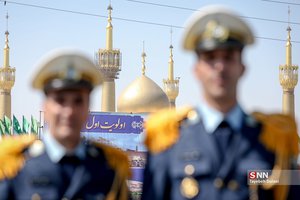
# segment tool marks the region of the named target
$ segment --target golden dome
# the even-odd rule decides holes
[[[138,78],[129,85],[121,94],[118,99],[117,108],[117,112],[139,113],[150,112],[154,112],[160,109],[168,107],[169,105],[168,97],[164,92],[155,82],[145,75]]]

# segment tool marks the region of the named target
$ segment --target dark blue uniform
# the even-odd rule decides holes
[[[39,67],[32,79],[32,87],[39,90],[43,91],[45,95],[44,108],[45,116],[45,122],[49,125],[49,130],[43,130],[42,141],[27,135],[12,136],[4,138],[0,141],[0,200],[26,200],[31,199],[36,200],[45,199],[49,200],[68,199],[79,199],[92,200],[96,199],[119,200],[124,200],[128,199],[128,195],[127,180],[130,174],[128,158],[122,151],[106,145],[93,142],[84,143],[81,139],[80,131],[84,124],[88,115],[89,99],[90,92],[104,81],[97,68],[93,62],[83,54],[73,49],[61,49],[48,54],[39,63]]]
[[[238,82],[244,73],[245,67],[242,56],[244,47],[254,43],[254,35],[248,24],[233,11],[223,6],[213,5],[201,8],[201,12],[197,12],[187,21],[183,37],[183,49],[193,51],[197,57],[193,72],[195,77],[201,86],[203,102],[199,105],[199,110],[165,110],[149,117],[146,122],[146,137],[145,142],[149,152],[145,170],[142,200],[182,200],[186,199],[209,200],[223,200],[270,199],[283,200],[287,197],[291,199],[300,199],[300,190],[293,186],[289,187],[288,182],[281,186],[269,184],[267,189],[266,183],[254,184],[248,184],[248,171],[267,170],[274,172],[274,167],[279,170],[293,169],[290,162],[298,153],[298,138],[295,122],[292,117],[280,115],[267,115],[260,113],[255,113],[250,116],[244,113],[238,103],[237,93]],[[277,177],[273,176],[271,178],[281,178],[282,176],[279,172]]]
[[[71,180],[69,182],[63,171],[62,163],[55,163],[51,161],[46,151],[38,152],[39,155],[35,155],[31,147],[32,145],[27,147],[23,155],[26,161],[24,165],[15,176],[5,179],[0,182],[0,200],[6,200],[43,199],[53,200],[65,198],[66,199],[105,199],[109,196],[113,199],[127,199],[127,191],[126,180],[128,177],[128,170],[126,161],[127,157],[116,150],[106,146],[90,143],[92,144],[85,144],[84,147],[86,155],[84,159],[80,160],[71,176]]]
[[[262,129],[262,125],[249,116],[243,114],[242,125],[241,130],[233,133],[229,146],[224,154],[223,162],[214,136],[206,132],[201,119],[191,120],[187,119],[181,122],[179,137],[176,142],[164,150],[159,152],[151,152],[151,144],[150,149],[145,170],[142,200],[171,200],[195,199],[222,200],[244,200],[254,198],[257,194],[260,199],[274,199],[273,190],[262,190],[249,187],[247,183],[248,170],[257,170],[261,169],[270,170],[274,167],[275,155],[268,151],[259,139]],[[299,188],[293,188],[294,198],[290,197],[292,199],[297,199],[297,193],[300,193]],[[155,141],[159,143],[162,134],[169,134],[164,133],[160,130]]]

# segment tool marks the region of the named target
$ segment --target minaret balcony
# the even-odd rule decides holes
[[[99,50],[95,55],[95,62],[96,62],[99,69],[104,76],[104,79],[108,81],[113,81],[113,80],[118,78],[119,72],[120,70],[121,72],[121,63],[122,59],[121,58],[121,54],[120,50],[116,49],[112,50],[103,49],[99,49]]]
[[[96,53],[95,58],[100,68],[116,68],[119,72],[121,69],[121,60],[122,62],[121,54],[120,50],[116,49],[112,50],[101,49]]]
[[[283,65],[279,67],[279,77],[281,86],[285,89],[294,89],[297,84],[298,80],[298,66],[294,65],[291,66]]]
[[[0,89],[11,90],[11,89],[13,86],[15,82],[15,68],[0,68]]]
[[[174,80],[168,80],[170,79],[165,80],[165,79],[163,80],[164,84],[164,90],[169,99],[175,100],[179,93],[179,80],[178,78]]]

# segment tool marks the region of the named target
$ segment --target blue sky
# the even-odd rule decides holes
[[[278,78],[279,72],[278,68],[280,64],[285,64],[285,41],[287,36],[288,2],[290,3],[291,13],[290,17],[292,32],[291,31],[293,49],[292,53],[293,64],[300,64],[300,6],[296,0],[284,1],[249,0],[245,1],[233,0],[225,0],[221,1],[205,0],[200,1],[192,0],[152,0],[146,1],[112,0],[114,35],[114,48],[120,49],[122,53],[122,70],[116,82],[116,98],[133,81],[141,75],[141,55],[144,41],[145,41],[146,63],[146,75],[162,87],[162,79],[167,78],[170,40],[170,26],[173,25],[173,36],[175,76],[180,78],[180,92],[176,102],[178,106],[189,104],[194,105],[200,104],[202,100],[199,87],[192,74],[192,68],[195,58],[193,54],[182,50],[181,43],[181,38],[185,22],[190,15],[197,9],[205,5],[214,3],[226,5],[237,11],[253,28],[257,43],[247,48],[244,55],[247,70],[242,80],[239,89],[240,94],[239,99],[241,104],[248,111],[280,112],[282,105],[282,91]],[[6,29],[6,21],[5,17],[7,10],[9,14],[10,65],[16,68],[16,81],[12,91],[12,111],[20,120],[23,114],[29,119],[31,114],[38,119],[43,95],[31,89],[30,84],[31,76],[35,69],[35,65],[42,55],[55,48],[62,47],[73,47],[85,51],[92,59],[98,48],[105,48],[105,29],[108,19],[98,16],[107,16],[107,7],[110,0],[66,0],[62,1],[56,0],[47,1],[35,0],[14,0],[20,3],[92,14],[93,15],[85,15],[33,7],[7,2],[6,7],[0,0],[0,47],[4,47],[4,33]],[[96,88],[92,95],[91,111],[101,111],[101,88]],[[300,113],[299,108],[300,90],[298,84],[295,89],[295,113],[299,124]],[[135,22],[131,20],[162,24],[166,26]],[[3,55],[1,50],[0,63],[3,63]],[[159,6],[153,4],[161,4],[170,6]]]

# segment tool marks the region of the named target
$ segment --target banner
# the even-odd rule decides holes
[[[107,113],[91,112],[88,118],[87,122],[85,126],[82,130],[84,132],[95,132],[116,133],[133,133],[140,134],[143,130],[143,119],[141,116],[128,114],[117,114]]]
[[[86,139],[108,144],[108,145],[116,147],[126,152],[129,158],[132,174],[132,178],[128,182],[132,200],[140,200],[142,192],[143,174],[144,169],[146,161],[146,149],[143,143],[144,138],[143,125],[146,115],[144,114],[111,113],[101,112],[91,112],[85,125],[81,132],[84,139]]]

